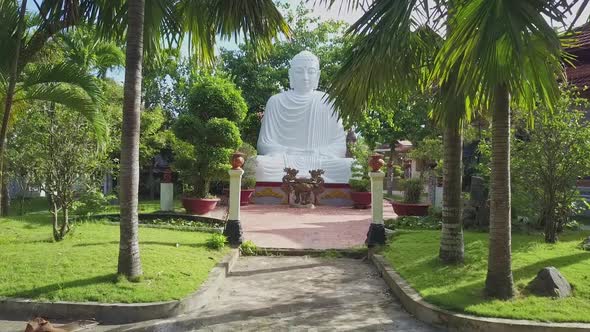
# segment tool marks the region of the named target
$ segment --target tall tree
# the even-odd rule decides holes
[[[137,217],[139,169],[139,135],[143,44],[145,39],[156,43],[147,47],[157,48],[157,42],[143,35],[145,30],[158,37],[158,21],[154,22],[152,15],[156,9],[167,8],[171,2],[166,2],[164,7],[145,7],[145,0],[127,0],[128,19],[126,61],[126,71],[124,89],[124,112],[122,130],[121,166],[120,173],[121,228],[118,272],[130,279],[137,279],[142,274],[139,256]],[[190,32],[191,41],[196,57],[207,64],[214,60],[215,33],[219,34],[222,38],[236,37],[242,32],[247,41],[257,45],[261,51],[269,48],[272,39],[278,36],[280,32],[289,33],[289,29],[271,0],[247,1],[236,0],[216,1],[183,1],[173,2],[173,13],[179,15],[172,21],[171,26],[175,26],[174,22],[178,22],[179,32]],[[144,22],[144,14],[151,19]]]
[[[441,48],[442,40],[438,33],[444,25],[448,28],[454,23],[449,17],[453,12],[449,8],[455,6],[457,1],[402,0],[398,1],[374,0],[360,19],[351,26],[347,33],[353,40],[353,46],[346,52],[342,67],[335,76],[328,91],[340,112],[342,117],[352,122],[358,121],[373,100],[386,96],[406,100],[413,94],[420,93],[420,90],[434,90],[429,77],[434,64],[434,59]],[[450,263],[462,262],[464,254],[461,215],[461,182],[462,170],[461,155],[462,149],[461,120],[469,117],[460,95],[440,83],[435,90],[435,118],[444,130],[445,150],[443,168],[443,224],[439,258],[444,262]],[[362,7],[365,2],[356,0],[345,1],[343,7],[354,8]],[[323,0],[331,5],[335,4],[335,0]]]
[[[456,12],[455,25],[446,44],[437,56],[435,74],[441,83],[450,85],[454,91],[465,94],[469,98],[470,106],[476,109],[490,109],[492,118],[492,153],[489,257],[485,291],[488,296],[503,299],[511,298],[514,294],[511,264],[511,199],[510,176],[510,104],[517,104],[524,110],[534,110],[538,96],[543,104],[552,110],[559,96],[558,77],[564,79],[561,43],[557,33],[546,20],[546,16],[558,22],[563,22],[565,13],[569,11],[571,1],[520,0],[475,0],[463,3]],[[583,1],[583,8],[589,1]]]

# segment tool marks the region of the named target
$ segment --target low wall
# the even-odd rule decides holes
[[[252,201],[256,204],[265,204],[274,205],[287,204],[287,199],[286,194],[282,191],[281,186],[283,184],[276,182],[257,182]],[[325,184],[325,191],[320,196],[319,201],[320,205],[339,206],[352,206],[353,203],[350,197],[350,186],[347,184]]]

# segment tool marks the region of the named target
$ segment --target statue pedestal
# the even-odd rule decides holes
[[[253,203],[261,205],[288,205],[287,197],[281,188],[282,183],[278,182],[257,182],[254,195],[253,196]],[[353,206],[353,202],[350,197],[350,186],[347,184],[338,184],[328,183],[324,185],[326,190],[319,196],[319,205],[336,206]]]
[[[173,183],[168,183],[162,182],[160,185],[160,210],[163,211],[174,211],[173,190]]]
[[[371,208],[372,210],[372,222],[369,228],[367,235],[366,243],[368,247],[373,247],[377,245],[385,245],[385,230],[383,218],[383,180],[385,176],[384,172],[377,171],[379,172],[370,172],[369,174],[371,182],[372,204]]]
[[[229,207],[229,212],[228,219],[223,233],[227,238],[229,243],[233,246],[237,246],[241,244],[243,240],[243,234],[240,219],[240,200],[241,178],[244,172],[241,168],[236,169],[232,169],[228,171],[230,178]]]

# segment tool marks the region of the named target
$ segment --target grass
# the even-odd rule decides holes
[[[405,279],[429,302],[451,310],[482,316],[561,322],[590,322],[590,257],[590,253],[580,249],[579,244],[590,232],[581,232],[562,235],[559,243],[552,245],[543,243],[540,235],[512,234],[512,264],[515,284],[519,294],[514,300],[506,301],[486,299],[483,295],[483,291],[487,268],[488,242],[488,233],[465,232],[465,250],[466,260],[464,264],[455,266],[444,266],[438,259],[440,231],[419,230],[421,231],[399,230],[389,246],[384,249],[384,256]],[[524,289],[528,282],[534,278],[539,270],[547,266],[556,266],[574,288],[574,296],[564,299],[554,299],[527,295]]]
[[[116,276],[118,251],[119,227],[100,223],[77,223],[72,233],[63,241],[55,243],[51,240],[50,217],[45,213],[37,213],[19,217],[0,218],[0,297],[15,297],[54,301],[93,301],[110,303],[119,302],[129,303],[136,302],[147,302],[180,299],[197,289],[206,279],[209,272],[226,253],[227,249],[219,251],[207,249],[205,244],[211,234],[195,232],[187,232],[147,228],[139,228],[140,252],[144,274],[140,282],[132,283]]]

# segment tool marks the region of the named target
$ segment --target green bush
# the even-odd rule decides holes
[[[256,179],[252,177],[246,177],[242,179],[241,184],[241,188],[244,189],[254,189],[256,185]]]
[[[225,236],[219,233],[215,233],[211,235],[211,237],[206,240],[206,244],[207,248],[214,250],[218,250],[223,249],[227,240]]]
[[[350,186],[352,191],[357,192],[369,192],[371,188],[370,180],[368,179],[351,179],[349,180],[349,184]]]
[[[240,247],[241,254],[244,256],[252,256],[256,254],[258,249],[258,247],[250,240],[246,240],[248,241],[243,242]]]
[[[83,194],[73,205],[73,214],[77,215],[86,216],[97,214],[104,212],[110,201],[115,198],[113,195],[106,196],[98,190],[92,190]]]
[[[224,79],[216,77],[204,77],[191,89],[188,101],[188,108],[181,112],[173,128],[177,138],[172,145],[175,158],[174,166],[183,184],[183,191],[187,194],[201,198],[208,197],[211,181],[225,179],[230,166],[230,157],[242,144],[239,130],[237,126],[244,118],[247,111],[247,106],[238,89],[230,82]]]
[[[419,203],[423,189],[423,184],[421,179],[417,178],[411,178],[413,179],[408,179],[401,181],[401,187],[404,192],[404,202],[409,203]]]
[[[348,146],[354,160],[351,165],[351,177],[349,181],[349,184],[352,190],[358,192],[370,192],[370,179],[368,175],[369,171],[369,166],[368,164],[370,152],[369,148],[362,138],[353,144]]]

